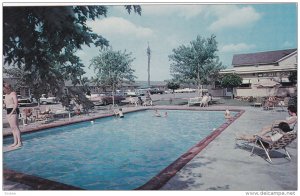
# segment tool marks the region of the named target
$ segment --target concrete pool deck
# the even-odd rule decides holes
[[[276,119],[285,119],[287,112],[268,111],[264,111],[260,108],[249,107],[219,106],[213,106],[200,109],[208,110],[240,109],[245,111],[241,117],[235,121],[224,131],[177,173],[160,190],[187,190],[210,191],[220,190],[223,191],[259,191],[264,190],[277,191],[282,190],[286,191],[293,190],[297,190],[297,141],[295,141],[286,149],[291,153],[292,160],[290,161],[284,158],[281,150],[270,154],[274,164],[270,164],[265,161],[264,152],[260,150],[255,151],[261,155],[250,156],[250,147],[243,148],[236,146],[234,138],[236,133],[254,133],[259,130],[264,126]],[[17,182],[8,181],[4,179],[3,190],[22,190],[22,184]],[[170,108],[189,108],[185,106],[174,106],[176,107],[167,106]],[[124,108],[124,112],[134,110],[134,108]],[[24,190],[32,189],[24,184]],[[154,108],[167,108],[163,106],[157,106]]]
[[[182,169],[168,182],[162,188],[162,190],[176,190],[219,191],[280,191],[297,190],[298,179],[297,174],[297,161],[298,157],[297,152],[297,140],[287,147],[292,157],[291,161],[285,159],[282,151],[275,151],[270,155],[274,164],[269,164],[265,159],[265,155],[263,150],[256,150],[255,156],[250,156],[251,146],[244,148],[236,146],[234,138],[236,133],[254,133],[271,122],[276,119],[285,119],[288,112],[265,111],[260,108],[248,107],[230,107],[233,108],[241,108],[246,111],[241,117],[234,122]]]

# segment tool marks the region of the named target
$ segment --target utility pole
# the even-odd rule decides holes
[[[148,60],[148,85],[150,88],[150,63],[151,51],[149,45],[149,41],[148,44],[147,52]]]

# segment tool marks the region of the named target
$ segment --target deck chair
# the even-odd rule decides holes
[[[202,97],[196,97],[194,98],[189,98],[188,105],[189,106],[193,105],[194,104],[200,104],[202,99]]]
[[[286,145],[287,146],[293,141],[297,138],[297,132],[295,131],[291,131],[286,133],[282,132],[279,130],[274,130],[279,132],[284,135],[281,138],[275,142],[270,142],[266,141],[262,138],[258,136],[256,136],[255,144],[253,146],[251,151],[251,155],[255,154],[254,153],[254,150],[256,146],[261,147],[265,152],[270,163],[272,163],[271,156],[270,158],[269,152],[272,150],[278,150],[282,149],[284,150],[286,154],[288,159],[291,160],[291,157],[286,149]]]
[[[255,100],[255,102],[253,104],[254,107],[259,106],[257,107],[262,107],[263,105],[263,101],[262,97],[257,97]]]
[[[270,97],[266,100],[265,100],[263,108],[265,110],[272,110],[270,109],[274,110],[275,109],[275,105],[277,105],[277,102],[275,98],[274,97]]]
[[[278,106],[282,109],[278,111],[287,111],[283,108],[286,107],[287,107],[290,99],[290,97],[285,97],[284,99],[278,102]]]

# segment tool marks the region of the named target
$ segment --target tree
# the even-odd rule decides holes
[[[172,90],[174,94],[174,91],[180,87],[180,85],[179,84],[175,82],[169,81],[167,84],[167,88]]]
[[[61,96],[63,92],[64,80],[71,80],[73,85],[80,83],[80,78],[84,73],[83,68],[84,66],[75,54],[77,50],[81,49],[82,45],[94,45],[97,47],[105,47],[109,45],[108,41],[100,35],[93,33],[86,23],[89,19],[94,20],[102,16],[106,17],[107,11],[107,6],[50,6],[46,7],[40,6],[7,7],[3,7],[3,53],[5,65],[17,67],[26,72],[23,85],[32,89],[39,88],[57,95]],[[141,15],[141,10],[140,6],[134,6],[126,5],[125,8],[129,13],[133,10]],[[30,82],[33,78],[34,82]]]
[[[242,79],[239,75],[235,74],[226,74],[222,77],[221,82],[221,86],[225,88],[227,88],[234,89],[232,88],[237,87],[241,85],[242,83]]]
[[[65,80],[71,80],[77,79],[76,83],[81,84],[83,87],[81,93],[84,94],[88,90],[84,82],[88,79],[80,76],[82,73],[80,69],[75,74],[79,76],[76,78],[72,77],[72,72],[65,70],[64,66],[58,65],[54,66],[49,72],[46,77],[42,78],[38,77],[34,77],[30,71],[25,71],[23,64],[18,68],[5,69],[2,71],[9,76],[14,78],[18,78],[16,85],[17,88],[23,87],[25,86],[30,88],[33,99],[34,97],[38,102],[42,94],[47,94],[50,92],[61,100],[64,106],[68,105],[66,97],[69,96],[75,96],[70,94],[68,96],[64,90],[65,83],[64,85]],[[72,71],[77,71],[74,67]]]
[[[135,59],[131,57],[131,53],[127,53],[126,50],[122,52],[120,51],[115,51],[110,47],[108,47],[99,51],[99,55],[93,58],[89,67],[93,67],[96,74],[96,79],[95,77],[93,81],[99,86],[107,86],[111,87],[113,95],[113,106],[114,104],[114,94],[117,88],[122,86],[123,82],[133,82],[136,77],[134,74],[135,71],[131,68],[131,64]]]
[[[197,85],[199,90],[202,84],[211,83],[216,73],[217,73],[223,68],[221,63],[220,63],[216,53],[218,51],[217,47],[217,43],[214,35],[211,35],[211,37],[205,39],[200,36],[197,36],[196,40],[190,42],[188,46],[182,45],[175,49],[173,49],[173,54],[169,55],[169,59],[173,61],[171,64],[171,74],[175,80],[186,83],[192,83]]]

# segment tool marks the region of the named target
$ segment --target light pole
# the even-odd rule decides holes
[[[148,60],[148,87],[150,87],[150,63],[151,51],[149,45],[149,41],[148,44],[147,52]]]

